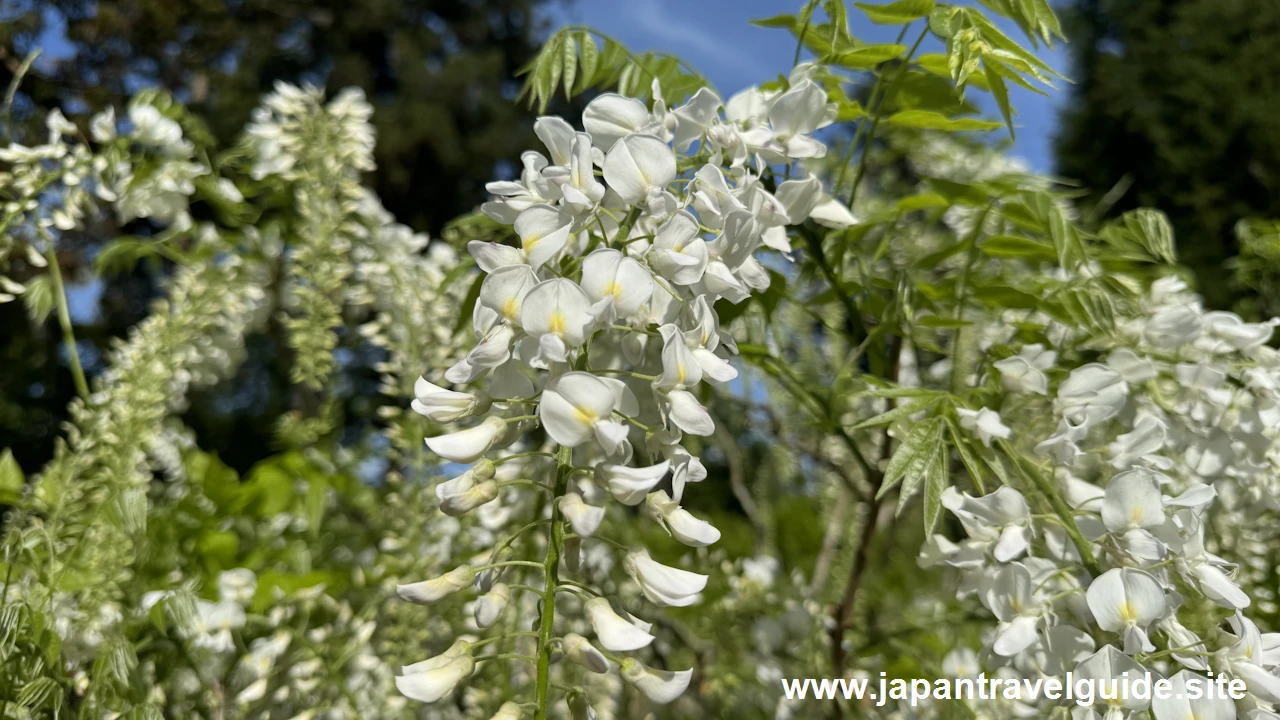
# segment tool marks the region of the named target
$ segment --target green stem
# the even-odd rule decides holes
[[[542,599],[542,612],[539,633],[536,680],[536,697],[537,707],[533,720],[546,720],[549,701],[548,694],[550,684],[551,640],[554,636],[555,606],[559,564],[564,538],[564,525],[556,499],[567,491],[569,477],[573,469],[572,458],[572,448],[561,446],[556,453],[556,475],[552,501],[552,521],[548,535],[548,545],[544,568],[544,587]]]
[[[627,240],[632,228],[640,215],[641,209],[638,207],[633,207],[621,223],[615,236],[616,239],[625,243]]]
[[[817,4],[816,0],[813,0],[805,5],[804,21],[800,33],[799,33],[793,59],[793,68],[799,64],[800,56],[803,48],[804,38],[810,26],[813,12]]]
[[[872,116],[865,143],[863,152],[860,158],[858,169],[854,177],[847,205],[852,209],[861,181],[865,174],[871,145],[880,121],[885,100],[893,86],[904,73],[923,40],[930,31],[927,24],[897,69],[892,79],[886,84],[880,100]]]
[[[1073,510],[1062,497],[1050,479],[1045,476],[1036,465],[1025,459],[1007,441],[999,440],[1001,449],[1014,463],[1021,475],[1032,483],[1048,500],[1052,508],[1062,522],[1063,528],[1070,538],[1078,553],[1086,570],[1095,577],[1102,574],[1101,568],[1092,553],[1089,542],[1085,539],[1075,523]]]
[[[976,334],[969,328],[960,326],[956,331],[952,348],[952,365],[950,383],[951,392],[957,395],[967,388],[966,378],[970,369],[977,364],[979,351]],[[962,320],[969,287],[970,277],[978,255],[978,242],[987,217],[999,198],[990,201],[978,217],[973,230],[966,241],[969,245],[965,265],[958,282],[956,293],[956,303],[953,313],[953,320]]]
[[[547,484],[528,479],[520,479],[516,480],[506,481],[498,483],[498,488],[516,486],[522,486],[551,491],[552,487]]]
[[[50,276],[53,282],[56,305],[64,343],[68,354],[71,370],[77,391],[82,400],[89,402],[90,390],[83,369],[74,334],[62,275],[51,237],[47,233],[43,233],[47,244],[47,254]]]
[[[529,451],[512,454],[492,461],[495,466],[510,461],[523,458],[536,457],[555,457],[552,453],[540,451]]]

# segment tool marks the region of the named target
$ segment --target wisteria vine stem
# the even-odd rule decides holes
[[[548,695],[550,684],[551,640],[554,636],[555,605],[560,557],[564,539],[564,527],[556,501],[567,489],[569,477],[573,470],[572,447],[561,446],[556,453],[556,474],[551,506],[552,520],[548,534],[547,554],[544,564],[544,587],[542,601],[542,611],[538,637],[536,687],[536,703],[535,720],[543,720],[547,717]]]

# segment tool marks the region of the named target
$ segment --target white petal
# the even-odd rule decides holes
[[[996,654],[1005,657],[1009,657],[1020,653],[1038,639],[1037,630],[1040,618],[1031,616],[1017,616],[1010,623],[1002,625],[998,635],[992,647],[992,651]]]
[[[1251,603],[1249,596],[1224,573],[1218,568],[1207,563],[1201,563],[1192,568],[1191,572],[1198,582],[1199,587],[1209,599],[1225,607],[1236,609],[1248,608]]]
[[[684,544],[694,547],[704,547],[716,543],[722,535],[715,527],[704,521],[697,518],[682,508],[663,491],[659,490],[648,497],[646,503],[652,517],[665,527],[670,535]]]
[[[676,671],[665,671],[649,668],[629,657],[622,665],[621,674],[623,678],[632,684],[652,702],[659,704],[667,704],[679,697],[687,688],[691,680],[692,670]]]
[[[683,390],[677,390],[667,393],[668,407],[669,414],[673,423],[682,430],[691,434],[705,437],[713,434],[715,427],[710,415],[691,393]]]
[[[1107,486],[1101,510],[1103,522],[1110,531],[1120,533],[1133,529],[1157,527],[1165,522],[1160,491],[1154,474],[1144,468],[1135,469],[1115,475]]]
[[[570,372],[552,380],[544,390],[539,407],[539,416],[546,431],[556,442],[569,447],[576,447],[592,437],[595,425],[600,421],[610,419],[614,403],[614,396],[611,386],[593,375],[583,372]]]
[[[664,565],[653,560],[644,549],[628,553],[624,561],[624,566],[650,600],[660,605],[683,606],[692,604],[697,596],[706,586],[707,576]]]
[[[548,149],[552,165],[566,166],[570,163],[572,146],[575,132],[571,125],[561,118],[553,116],[545,116],[537,119],[534,124],[535,133]]]
[[[663,189],[676,177],[676,161],[671,149],[660,139],[651,135],[630,135],[620,140],[609,150],[604,162],[603,171],[606,182],[628,205],[636,205],[648,196],[651,189]]]
[[[510,599],[510,589],[505,583],[495,583],[490,590],[478,599],[475,604],[474,613],[476,624],[482,629],[490,627],[495,623],[507,605]]]
[[[429,703],[438,701],[453,691],[460,682],[471,676],[475,668],[474,660],[468,655],[463,655],[453,659],[448,663],[438,668],[401,676],[395,678],[397,688],[402,694],[411,699]]]
[[[1194,674],[1184,669],[1169,678],[1170,692],[1152,695],[1151,709],[1157,720],[1234,720],[1236,715],[1234,702],[1229,698],[1216,696],[1212,699],[1204,697],[1204,683],[1207,679],[1201,674]],[[1194,700],[1188,699],[1187,681],[1193,678],[1200,682],[1201,698]]]
[[[508,322],[517,322],[520,318],[522,305],[526,297],[539,283],[533,269],[526,265],[509,265],[495,270],[483,279],[477,303],[497,313]]]
[[[1097,578],[1091,583],[1086,593],[1087,604],[1099,626],[1103,629],[1114,632],[1122,631],[1127,627],[1140,626],[1144,627],[1162,615],[1165,609],[1164,592],[1156,579],[1146,572],[1130,568],[1113,568]]]
[[[597,466],[596,477],[615,499],[627,505],[639,505],[652,490],[666,475],[670,466],[669,461],[665,461],[645,468],[634,468],[621,465],[605,464]]]
[[[514,247],[497,243],[478,241],[470,241],[467,246],[468,250],[482,271],[486,273],[491,273],[503,267],[526,263],[526,257],[520,250]]]
[[[480,459],[493,445],[496,441],[507,433],[507,423],[500,417],[489,417],[479,425],[472,428],[426,439],[427,446],[438,455],[454,462],[468,464]]]
[[[468,565],[462,565],[434,579],[406,585],[397,585],[397,594],[403,599],[416,604],[425,605],[435,602],[451,594],[467,587],[474,581],[475,575],[474,570]]]
[[[570,491],[558,499],[559,508],[574,530],[579,536],[586,537],[593,535],[601,523],[605,515],[605,508],[592,506],[584,502],[579,494]]]
[[[522,247],[530,266],[535,269],[540,267],[560,252],[568,241],[572,225],[572,219],[562,211],[549,205],[541,204],[532,206],[522,212],[514,223],[514,229],[521,239]]]
[[[619,138],[638,132],[650,122],[649,110],[638,100],[613,93],[605,93],[592,100],[583,111],[582,120],[584,128],[592,137],[594,144],[603,150],[609,150]]]
[[[600,674],[606,673],[609,668],[609,662],[600,651],[595,648],[583,637],[575,633],[567,633],[563,638],[563,648],[566,658],[573,662],[586,668],[592,672]]]
[[[652,635],[615,613],[606,599],[597,597],[588,601],[585,607],[586,613],[600,643],[604,648],[612,652],[630,652],[647,646],[655,640]]]
[[[565,278],[557,278],[540,283],[527,294],[521,308],[520,323],[526,332],[535,337],[547,334],[558,336],[568,347],[578,347],[584,342],[587,329],[592,320],[590,313],[590,300],[577,284]]]

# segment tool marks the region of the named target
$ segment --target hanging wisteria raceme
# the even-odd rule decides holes
[[[585,545],[604,544],[653,607],[681,607],[697,603],[708,576],[659,562],[643,547],[630,548],[595,533],[610,508],[583,499],[610,496],[622,506],[644,506],[649,516],[679,542],[697,549],[717,542],[720,531],[680,506],[688,485],[707,477],[702,462],[681,443],[685,436],[710,436],[715,425],[699,398],[702,384],[732,382],[734,341],[719,325],[716,301],[738,303],[769,286],[770,276],[755,254],[763,248],[789,251],[784,227],[820,215],[832,223],[847,222],[813,176],[773,183],[773,168],[826,152],[809,134],[833,121],[835,108],[801,65],[784,91],[747,90],[724,102],[707,88],[676,109],[605,93],[587,105],[579,131],[560,117],[542,117],[534,127],[547,152],[526,151],[520,180],[488,185],[495,198],[482,208],[489,217],[514,228],[515,245],[474,241],[468,247],[483,275],[472,317],[477,346],[442,375],[447,387],[419,380],[413,409],[436,422],[477,421],[426,441],[431,450],[449,461],[472,466],[436,488],[444,513],[459,516],[496,499],[505,483],[495,479],[495,453],[510,449],[527,461],[531,491],[547,495],[542,516],[524,519],[540,530],[503,542],[484,566],[463,565],[437,578],[404,583],[398,591],[408,601],[426,605],[458,592],[477,592],[476,621],[482,629],[494,624],[516,591],[534,592],[539,599],[536,643],[530,656],[485,654],[479,648],[502,636],[456,643],[443,654],[407,667],[397,682],[404,695],[430,703],[446,697],[485,661],[527,661],[536,665],[534,716],[543,717],[559,691],[576,718],[592,714],[581,686],[551,681],[551,664],[563,658],[595,674],[615,670],[654,704],[670,703],[690,685],[693,668],[653,668],[630,654],[654,641],[642,617],[573,577]],[[579,596],[595,639],[559,630],[557,599],[564,594]],[[545,552],[541,562],[511,559],[513,550]],[[517,717],[523,705],[500,710]]]
[[[1273,718],[1280,691],[1274,634],[1261,634],[1249,616],[1254,602],[1237,581],[1237,566],[1213,553],[1235,529],[1210,519],[1212,511],[1243,526],[1262,522],[1275,508],[1280,419],[1280,355],[1266,344],[1279,320],[1251,325],[1230,312],[1207,312],[1179,278],[1169,276],[1154,282],[1128,318],[1117,318],[1117,332],[1103,336],[1049,322],[1056,348],[1033,345],[993,364],[985,383],[1012,396],[1050,396],[1055,431],[1045,438],[1020,438],[1053,466],[1052,481],[1033,464],[1022,468],[1039,492],[1062,501],[1052,513],[1034,514],[1023,493],[1009,485],[977,498],[949,487],[941,502],[963,525],[968,538],[957,543],[935,534],[921,555],[922,566],[946,565],[960,572],[959,597],[975,596],[998,620],[984,647],[988,667],[1009,678],[1034,678],[1074,670],[1077,676],[1113,680],[1150,671],[1164,677],[1223,676],[1246,683],[1246,699],[1106,700],[1105,707],[1073,716],[1123,718],[1149,709],[1158,720],[1189,718]],[[1020,439],[993,410],[960,410],[960,423],[986,444]],[[1059,353],[1077,354],[1083,347],[1102,352],[1098,362],[1083,363],[1064,374],[1057,367]],[[988,326],[989,340],[999,342],[1006,327]],[[1034,705],[1023,704],[1013,712],[1035,712]],[[1231,632],[1214,627],[1225,618]]]

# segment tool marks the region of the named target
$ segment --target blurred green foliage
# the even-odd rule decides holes
[[[1179,254],[1198,273],[1199,289],[1210,306],[1224,308],[1243,301],[1250,311],[1258,288],[1230,282],[1232,270],[1227,261],[1239,251],[1232,228],[1240,217],[1273,217],[1280,214],[1280,114],[1279,55],[1274,51],[1280,39],[1280,5],[1270,0],[1078,0],[1064,16],[1074,60],[1072,100],[1062,105],[1062,128],[1056,143],[1058,171],[1091,189],[1090,199],[1100,213],[1117,214],[1143,205],[1167,212],[1180,242]]]

